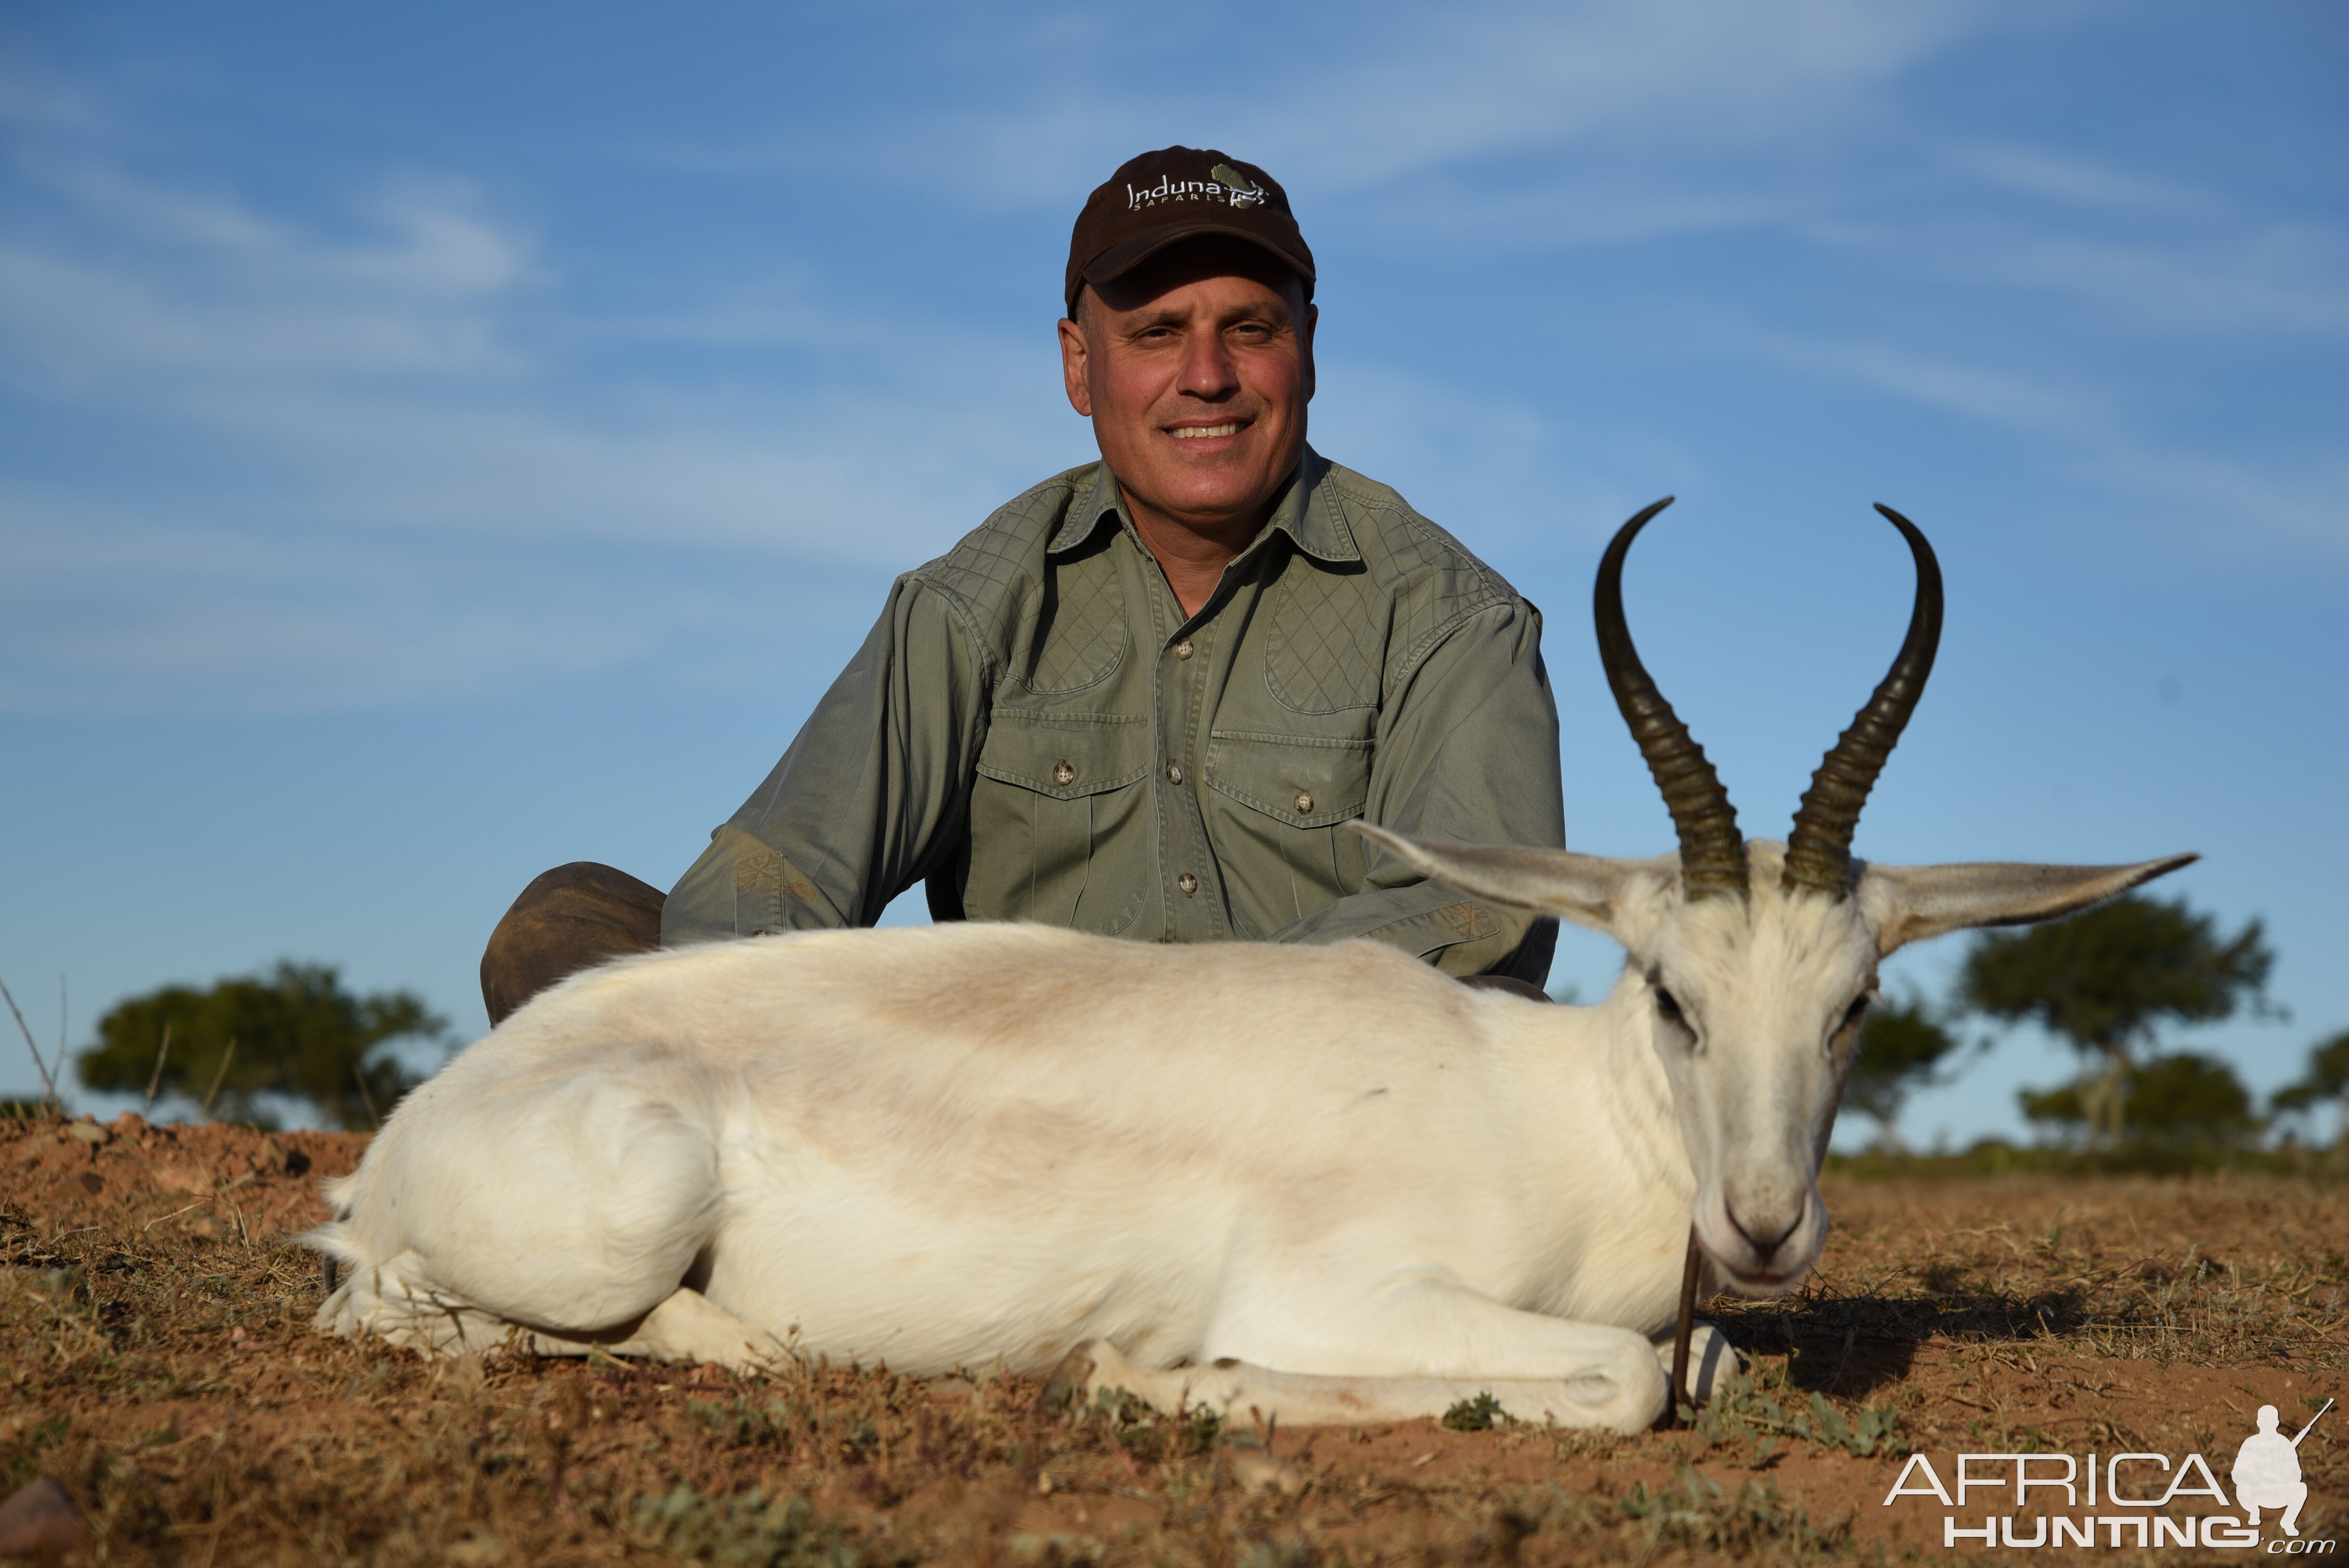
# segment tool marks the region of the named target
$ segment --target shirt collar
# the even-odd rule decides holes
[[[1248,547],[1253,551],[1274,529],[1287,533],[1299,550],[1317,560],[1329,562],[1359,561],[1361,555],[1337,505],[1328,477],[1331,465],[1309,446],[1279,498],[1265,529]],[[1092,535],[1103,517],[1122,514],[1118,487],[1105,462],[1095,463],[1085,490],[1045,549],[1050,556],[1074,550]]]

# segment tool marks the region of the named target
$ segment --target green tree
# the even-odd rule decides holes
[[[1897,1130],[1898,1118],[1909,1095],[1935,1081],[1937,1068],[1956,1050],[1958,1040],[1939,1022],[1920,998],[1913,995],[1898,1002],[1880,1002],[1868,1011],[1842,1099],[1877,1120],[1884,1146],[1897,1150],[1901,1147]]]
[[[2344,1030],[2310,1049],[2307,1070],[2301,1078],[2276,1092],[2271,1102],[2271,1110],[2282,1113],[2308,1111],[2325,1102],[2333,1104],[2335,1116],[2334,1140],[2337,1146],[2349,1147],[2349,1030]]]
[[[2123,1092],[2127,1137],[2133,1146],[2150,1146],[2176,1151],[2206,1151],[2240,1147],[2257,1135],[2262,1125],[2253,1112],[2251,1097],[2229,1065],[2215,1057],[2192,1051],[2158,1056],[2130,1068]],[[2087,1131],[2090,1117],[2077,1085],[2049,1091],[2020,1090],[2019,1097],[2025,1118],[2070,1130]]]
[[[171,1035],[160,1074],[160,1091],[200,1103],[218,1082],[217,1116],[232,1121],[256,1121],[256,1097],[274,1093],[307,1100],[330,1123],[350,1130],[368,1127],[419,1080],[378,1047],[398,1038],[439,1037],[447,1024],[406,990],[353,997],[342,988],[336,967],[285,961],[265,975],[224,978],[204,992],[176,985],[119,1003],[98,1021],[98,1042],[76,1059],[80,1082],[92,1089],[145,1091],[168,1027]]]
[[[2212,917],[2190,911],[2185,903],[2129,894],[2071,919],[2012,934],[1990,933],[1978,936],[1959,978],[1959,999],[1964,1009],[2008,1022],[2034,1021],[2063,1038],[2085,1058],[2075,1092],[2085,1119],[2090,1147],[2119,1148],[2123,1141],[2131,1062],[2165,1021],[2215,1022],[2246,1006],[2264,1011],[2264,985],[2274,958],[2255,919],[2232,936],[2221,934]]]

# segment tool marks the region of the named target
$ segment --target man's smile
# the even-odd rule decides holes
[[[1215,425],[1170,427],[1167,434],[1179,440],[1203,439],[1235,435],[1242,428],[1241,422],[1232,421]]]

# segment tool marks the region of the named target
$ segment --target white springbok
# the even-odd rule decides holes
[[[340,1217],[312,1240],[348,1272],[317,1315],[320,1328],[447,1353],[504,1343],[754,1365],[786,1349],[926,1376],[957,1368],[1052,1369],[1084,1391],[1122,1386],[1164,1409],[1205,1402],[1309,1422],[1403,1419],[1489,1391],[1512,1416],[1636,1430],[1666,1407],[1663,1357],[1693,1233],[1707,1285],[1766,1296],[1811,1267],[1828,1228],[1816,1179],[1879,960],[1908,943],[1961,927],[2049,920],[2186,864],[2190,855],[2120,867],[1869,865],[1848,853],[1857,812],[1922,689],[1940,630],[1940,573],[1923,536],[1894,512],[1919,571],[1913,622],[1891,672],[1819,769],[1786,844],[1744,841],[1716,776],[1640,665],[1623,623],[1619,580],[1628,546],[1661,501],[1619,531],[1599,572],[1596,620],[1610,684],[1674,815],[1681,851],[1651,860],[1426,843],[1358,823],[1382,850],[1480,899],[1559,916],[1611,934],[1630,955],[1612,994],[1594,1007],[1554,1006],[1464,985],[1386,946],[1142,945],[1036,926],[969,924],[766,936],[626,958],[569,979],[532,1001],[401,1103],[356,1173],[328,1188]]]

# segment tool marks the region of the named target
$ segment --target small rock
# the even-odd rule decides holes
[[[201,1173],[181,1167],[164,1167],[157,1170],[154,1178],[156,1185],[163,1191],[200,1195],[212,1191],[211,1184]]]
[[[139,1112],[125,1110],[110,1125],[110,1130],[117,1137],[135,1139],[150,1130],[150,1125]]]
[[[251,1158],[255,1173],[301,1175],[309,1170],[311,1162],[308,1157],[298,1150],[288,1147],[273,1135],[264,1135],[257,1150]]]
[[[98,1124],[91,1118],[86,1116],[82,1119],[68,1124],[65,1130],[68,1137],[100,1148],[110,1142],[115,1135],[106,1127]]]
[[[30,1558],[49,1563],[88,1545],[88,1533],[67,1490],[53,1478],[40,1477],[0,1502],[0,1558]]]
[[[1269,1490],[1278,1491],[1283,1497],[1295,1497],[1303,1491],[1310,1480],[1304,1471],[1260,1449],[1245,1448],[1231,1449],[1230,1465],[1233,1478],[1246,1493],[1254,1494]]]
[[[104,1180],[94,1172],[85,1172],[77,1178],[77,1184],[92,1196],[97,1196],[104,1191],[105,1184]]]

